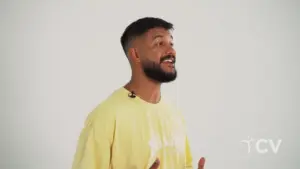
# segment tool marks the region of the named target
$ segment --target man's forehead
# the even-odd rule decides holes
[[[173,40],[172,32],[169,30],[162,28],[155,28],[148,30],[145,34],[147,38],[154,39],[152,38],[161,37],[171,37]]]
[[[141,36],[137,37],[132,41],[135,46],[140,46],[138,45],[144,44],[144,42],[148,43],[152,43],[152,41],[158,38],[166,38],[164,37],[171,38],[173,41],[173,36],[171,31],[163,28],[154,28],[150,29],[145,33]]]

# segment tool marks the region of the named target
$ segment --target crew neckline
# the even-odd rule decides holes
[[[135,100],[140,102],[141,103],[152,106],[157,106],[161,104],[163,100],[161,95],[159,102],[155,103],[148,102],[141,98],[137,95],[136,95],[135,99],[134,97]],[[127,94],[127,96],[132,92],[130,91],[123,86],[121,89]]]

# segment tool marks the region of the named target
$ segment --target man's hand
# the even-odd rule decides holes
[[[201,158],[200,159],[198,163],[198,169],[204,169],[205,162],[205,158],[203,157]]]
[[[205,158],[203,157],[201,158],[200,159],[198,163],[198,169],[204,169],[205,162]],[[159,159],[156,159],[156,160],[153,164],[149,169],[158,169],[160,163]]]
[[[156,160],[153,164],[149,169],[158,169],[160,163],[159,159],[156,159]]]

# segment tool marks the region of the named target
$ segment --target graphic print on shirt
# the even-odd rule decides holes
[[[151,123],[152,118],[148,115],[149,119],[150,138],[148,144],[150,148],[150,156],[148,166],[150,167],[157,157],[159,153],[164,158],[174,158],[178,159],[174,161],[176,161],[184,156],[185,150],[185,135],[182,129],[182,123],[180,123],[180,119],[176,118],[171,118],[166,121],[162,122],[160,127],[155,126],[151,126],[151,125],[156,123]],[[161,163],[161,167],[166,168],[166,167],[171,168],[177,168],[174,166],[162,166],[165,164]],[[154,132],[158,130],[161,130],[161,135],[160,135],[156,132]],[[168,160],[172,161],[174,160],[170,159]]]

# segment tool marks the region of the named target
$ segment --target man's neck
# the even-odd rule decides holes
[[[124,86],[127,90],[132,91],[139,97],[147,102],[155,104],[159,102],[161,98],[161,84],[159,83],[157,83],[147,78],[143,78],[137,79],[133,78]]]

